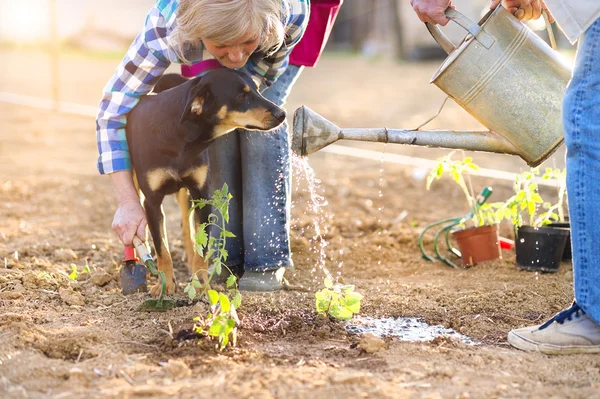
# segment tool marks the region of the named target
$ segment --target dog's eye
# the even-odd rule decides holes
[[[238,94],[236,97],[237,100],[242,101],[246,99],[247,97],[247,93],[245,92],[241,92],[243,93]]]

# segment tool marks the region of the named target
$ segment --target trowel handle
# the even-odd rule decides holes
[[[478,24],[454,9],[449,7],[445,11],[445,15],[451,20],[469,32],[481,45],[487,49],[491,48],[495,41],[492,37],[481,28]],[[428,30],[434,39],[448,54],[454,50],[455,46],[441,30],[438,26],[427,23],[425,23]]]
[[[138,254],[138,255],[142,260],[144,262],[149,259],[152,260],[152,258],[145,243],[137,236],[135,235],[133,238],[133,243]]]

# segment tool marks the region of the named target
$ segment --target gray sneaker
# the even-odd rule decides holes
[[[245,271],[242,277],[239,281],[239,291],[264,292],[272,292],[281,290],[283,287],[283,276],[287,268],[282,267],[278,269],[262,272]]]
[[[600,353],[600,325],[596,324],[575,302],[571,307],[559,313],[542,325],[522,328],[510,331],[508,335],[508,342],[516,348],[527,351],[535,351],[550,355],[589,353]]]

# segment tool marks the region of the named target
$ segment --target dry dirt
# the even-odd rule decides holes
[[[541,322],[572,301],[572,265],[564,262],[557,274],[538,274],[517,270],[513,251],[504,251],[502,260],[458,270],[422,259],[417,248],[417,236],[426,223],[465,212],[464,200],[454,183],[440,181],[428,192],[420,169],[322,153],[311,155],[310,163],[321,183],[316,189],[328,203],[315,214],[303,174],[295,172],[292,245],[297,272],[289,282],[306,288],[269,295],[244,295],[238,346],[218,353],[207,339],[185,339],[195,316],[207,311],[202,304],[177,308],[167,313],[141,313],[134,311],[146,295],[121,296],[118,278],[122,249],[110,226],[115,205],[109,181],[95,172],[96,150],[93,119],[0,102],[0,396],[9,398],[180,397],[285,398],[515,398],[571,398],[600,397],[600,357],[591,355],[556,357],[521,352],[508,346],[505,336],[510,329]],[[413,126],[436,110],[443,96],[427,83],[435,64],[398,65],[385,61],[372,62],[350,58],[326,58],[316,70],[306,71],[290,101],[290,110],[303,102],[344,126]],[[445,338],[426,343],[412,343],[386,338],[384,347],[372,354],[361,349],[359,337],[347,334],[342,323],[314,314],[314,291],[322,286],[319,243],[313,239],[316,219],[324,233],[326,266],[345,283],[352,283],[364,296],[360,314],[375,317],[415,316],[429,323],[449,326],[479,342],[475,347]],[[64,56],[62,99],[92,105],[117,61]],[[0,90],[47,97],[49,84],[31,65],[33,53],[6,52]],[[180,283],[187,278],[174,200],[166,203],[172,250]],[[475,162],[510,170],[524,169],[524,163],[512,157],[475,154]],[[454,127],[477,127],[466,115],[453,108],[438,123]],[[473,185],[493,184],[496,201],[510,196],[510,182],[476,178]],[[60,272],[70,273],[72,263],[81,271],[87,264],[92,272],[72,282]],[[443,154],[447,151],[408,149],[412,153],[425,156]],[[502,235],[511,237],[510,227],[502,226]],[[389,152],[399,149],[379,146]],[[183,298],[181,284],[177,296]]]

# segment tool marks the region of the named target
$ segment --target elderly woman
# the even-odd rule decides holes
[[[112,227],[125,246],[131,246],[134,235],[145,238],[146,218],[132,179],[131,164],[125,133],[128,112],[138,103],[140,96],[149,93],[171,63],[194,64],[205,62],[210,67],[224,67],[245,71],[259,84],[265,97],[282,106],[302,68],[288,63],[290,52],[302,37],[308,22],[309,0],[158,0],[148,14],[143,28],[105,88],[97,119],[98,167],[100,173],[110,175],[118,204]],[[233,197],[228,228],[238,237],[230,240],[228,265],[230,269],[246,272],[240,283],[240,289],[270,291],[280,289],[282,272],[276,273],[279,269],[292,266],[289,244],[290,184],[290,165],[288,129],[284,123],[275,133],[265,134],[249,131],[240,131],[217,140],[210,149],[211,187],[221,187],[224,180],[228,184]]]

